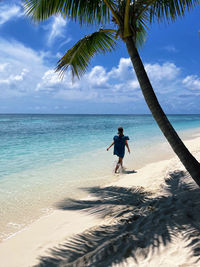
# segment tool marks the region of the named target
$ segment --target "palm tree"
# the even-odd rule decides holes
[[[158,125],[174,151],[197,184],[200,186],[200,164],[187,149],[172,126],[161,107],[155,94],[138,52],[138,47],[144,42],[144,38],[149,25],[154,22],[173,21],[182,16],[198,4],[200,0],[86,0],[24,0],[24,3],[27,15],[36,21],[42,21],[53,15],[59,14],[81,24],[92,25],[114,25],[114,29],[108,29],[100,28],[98,31],[86,36],[80,40],[70,49],[66,53],[59,61],[56,70],[63,74],[70,65],[73,75],[80,77],[86,70],[90,60],[96,54],[112,50],[116,43],[118,37],[125,43],[143,94],[147,104],[152,114]]]

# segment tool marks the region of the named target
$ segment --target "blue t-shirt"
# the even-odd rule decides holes
[[[116,155],[121,158],[123,158],[125,153],[125,140],[129,140],[129,137],[127,136],[114,136],[113,141],[114,139],[114,155]]]

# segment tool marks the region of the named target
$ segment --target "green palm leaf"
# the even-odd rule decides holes
[[[152,1],[150,0],[147,2],[154,2],[149,6],[149,10],[151,19],[151,22],[154,22],[155,20],[160,21],[160,22],[165,20],[168,21],[173,21],[179,17],[183,17],[185,15],[186,11],[188,11],[195,7],[198,3],[199,5],[199,0],[173,0],[175,1],[169,0],[156,0]]]
[[[116,31],[114,30],[109,30],[111,29],[105,30],[101,29],[98,31],[86,36],[79,41],[70,49],[67,52],[59,61],[57,66],[56,71],[61,71],[59,72],[64,73],[67,69],[70,66],[72,70],[72,75],[74,76],[75,75],[79,78],[86,70],[88,66],[90,59],[96,54],[101,52],[105,53],[107,51],[111,51],[114,47],[116,43],[115,39]]]
[[[111,17],[110,16],[109,9],[106,5],[103,0],[88,0],[90,1],[82,0],[67,0],[69,1],[63,0],[24,0],[24,4],[26,12],[26,14],[32,18],[37,21],[42,21],[48,18],[53,15],[60,14],[65,17],[67,17],[74,21],[78,21],[82,24],[104,24],[109,22]]]
[[[138,21],[137,25],[137,29],[136,33],[135,42],[136,47],[138,48],[143,46],[146,40],[147,33],[146,32],[146,25],[143,24],[145,23],[141,20],[142,21]]]

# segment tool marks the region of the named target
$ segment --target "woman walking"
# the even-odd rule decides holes
[[[127,147],[129,154],[130,152],[129,146],[127,140],[129,140],[129,138],[128,136],[124,136],[123,132],[123,128],[121,127],[119,127],[118,130],[118,135],[114,136],[113,140],[114,140],[112,144],[107,148],[107,152],[114,144],[114,155],[117,155],[119,158],[117,164],[115,168],[115,174],[121,165],[122,169],[123,167],[123,160],[125,153],[125,146]]]

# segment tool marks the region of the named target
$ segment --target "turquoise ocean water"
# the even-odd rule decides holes
[[[4,239],[20,230],[35,220],[51,211],[59,200],[69,197],[80,197],[85,195],[79,188],[86,186],[91,186],[105,184],[118,178],[113,172],[116,159],[112,154],[112,149],[107,153],[106,148],[111,144],[113,136],[116,135],[118,126],[123,126],[125,130],[125,134],[129,136],[130,140],[129,142],[131,154],[126,153],[125,160],[125,166],[130,170],[137,169],[154,160],[161,159],[172,153],[170,149],[153,119],[150,115],[15,115],[0,115],[0,219],[0,239]],[[192,130],[194,132],[200,128],[200,115],[170,115],[169,119],[182,138],[189,138]]]

